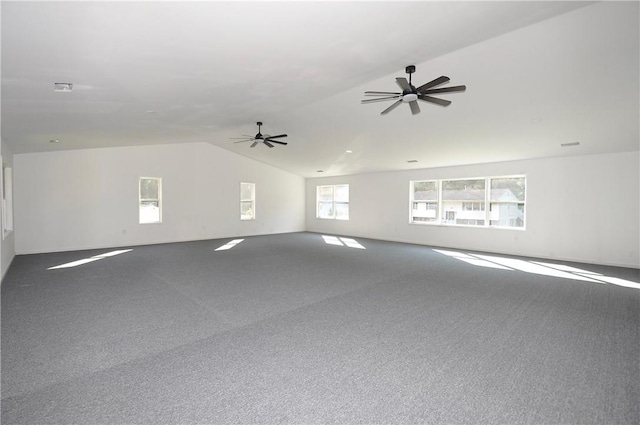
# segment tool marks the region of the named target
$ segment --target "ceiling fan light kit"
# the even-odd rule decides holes
[[[448,77],[442,76],[431,81],[417,88],[412,84],[411,75],[415,72],[416,66],[410,65],[405,68],[405,72],[409,75],[409,80],[403,77],[396,78],[396,82],[403,92],[366,91],[364,96],[379,96],[374,99],[367,99],[360,101],[363,104],[389,100],[396,100],[393,104],[381,112],[382,116],[394,109],[402,103],[408,103],[413,115],[420,113],[420,109],[417,100],[437,104],[441,106],[447,106],[451,104],[451,101],[430,96],[432,94],[443,93],[462,92],[466,90],[466,85],[437,88],[433,88],[451,81]]]

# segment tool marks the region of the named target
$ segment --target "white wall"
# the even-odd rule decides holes
[[[306,222],[308,231],[398,241],[444,247],[629,267],[640,268],[640,156],[637,152],[568,157],[465,166],[308,179],[306,185]],[[409,224],[409,184],[410,180],[497,176],[525,173],[527,181],[526,230],[492,229]],[[315,217],[315,196],[317,184],[350,184],[350,217],[348,221],[322,220]]]
[[[20,254],[112,247],[264,234],[304,231],[304,182],[303,178],[205,143],[182,144],[78,150],[14,155],[15,251]],[[161,224],[138,224],[138,181],[139,177],[162,177],[163,220]],[[255,182],[256,186],[256,220],[240,221],[239,191],[241,181]]]
[[[3,278],[11,263],[15,255],[15,232],[11,232],[5,235],[0,235],[1,242],[0,243],[0,265],[1,277]],[[0,155],[2,159],[2,162],[10,167],[13,167],[13,154],[7,145],[3,141],[0,145]],[[2,227],[0,227],[0,234],[2,231]]]

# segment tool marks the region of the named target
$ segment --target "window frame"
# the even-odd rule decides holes
[[[333,185],[316,185],[316,218],[321,219],[329,219],[347,221],[350,219],[350,191],[349,184],[337,184]],[[337,188],[344,188],[345,186],[347,190],[347,201],[337,200]],[[331,200],[320,200],[320,194],[322,188],[331,188]],[[337,205],[346,206],[346,216],[342,216],[337,213]],[[322,211],[325,209],[320,206],[330,205],[331,215],[323,215]]]
[[[163,216],[162,209],[163,211],[162,192],[162,177],[139,177],[138,182],[138,202],[139,224],[162,224],[163,220]],[[142,210],[143,202],[157,202],[158,211],[158,221],[143,221]],[[158,182],[158,194],[157,198],[142,198],[142,184],[143,180],[154,180]]]
[[[411,180],[409,187],[409,224],[455,227],[489,228],[517,230],[526,230],[526,204],[527,178],[526,174],[518,174],[514,175],[458,178]],[[443,194],[445,182],[456,181],[475,181],[484,180],[484,194],[483,199],[460,200],[460,211],[446,207]],[[502,179],[523,179],[523,186],[522,199],[499,201],[491,201],[492,191],[491,187],[492,181]],[[507,205],[517,205],[516,208],[521,212],[521,216],[516,217],[511,220],[521,220],[522,225],[500,225],[494,224],[493,206],[498,204]],[[426,200],[415,200],[414,193],[415,184],[421,182],[436,183],[437,191],[436,197],[438,201]],[[428,203],[437,202],[437,211],[435,220],[416,220],[414,206],[415,202]],[[458,218],[459,212],[476,213],[483,212],[483,217],[466,217]],[[514,193],[515,198],[519,197],[518,193]],[[484,224],[476,224],[482,222]]]
[[[255,198],[256,190],[255,183],[251,182],[240,182],[240,196],[239,194],[240,202],[240,221],[250,221],[256,219],[256,207]],[[250,188],[251,195],[250,199],[243,199],[243,185],[251,185],[251,190]],[[248,202],[250,205],[251,216],[243,216],[243,205],[247,204]]]
[[[520,229],[524,230],[526,227],[526,210],[527,188],[526,175],[512,175],[508,176],[496,176],[488,178],[488,185],[489,191],[487,195],[488,215],[488,223],[489,227],[503,229]],[[505,201],[491,201],[491,184],[492,180],[505,179],[518,179],[520,178],[524,179],[523,200]],[[491,224],[491,214],[494,204],[515,205],[518,210],[520,210],[519,206],[522,205],[522,226],[508,226],[493,224]]]
[[[5,163],[0,159],[1,164],[2,162],[2,172],[0,176],[1,181],[0,182],[2,194],[1,204],[2,222],[2,238],[4,239],[13,232],[14,228],[13,205],[13,178],[12,167]]]
[[[411,224],[436,224],[441,220],[440,199],[440,180],[430,179],[428,180],[414,180],[410,181],[410,202],[409,219]],[[430,199],[420,200],[415,199],[415,183],[435,183],[435,200]],[[431,211],[435,210],[435,216],[431,221],[428,217],[423,217],[427,220],[417,220],[416,210],[417,212],[421,209],[417,207],[420,203],[425,205],[424,211]],[[435,209],[428,207],[432,204],[435,204]]]

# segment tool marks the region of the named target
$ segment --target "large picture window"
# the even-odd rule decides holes
[[[241,220],[251,220],[255,219],[255,184],[242,182],[240,185],[240,216]]]
[[[161,178],[141,177],[139,180],[139,224],[160,223],[162,222],[161,206],[161,195],[162,191]]]
[[[349,185],[324,185],[322,186],[317,186],[317,211],[316,218],[328,219],[349,220]]]
[[[526,176],[506,176],[504,177],[488,177],[468,179],[435,180],[415,181],[410,182],[411,197],[410,222],[420,224],[433,224],[463,226],[517,228],[525,228],[525,206]]]

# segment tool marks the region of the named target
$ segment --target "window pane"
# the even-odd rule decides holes
[[[491,189],[490,198],[491,202],[504,202],[525,201],[525,177],[514,177],[512,178],[493,178],[490,185]]]
[[[241,219],[244,220],[250,220],[254,218],[253,203],[252,201],[245,201],[241,202]]]
[[[333,209],[333,203],[331,202],[319,202],[318,205],[318,217],[321,218],[334,218]]]
[[[159,189],[159,183],[157,179],[140,179],[140,195],[141,199],[158,199]]]
[[[484,206],[485,196],[485,188],[486,184],[485,179],[471,179],[467,180],[448,180],[442,182],[442,198],[443,202],[444,218],[443,222],[447,224],[483,226],[485,222],[485,210]]]
[[[349,187],[350,186],[346,185],[335,186],[335,201],[338,202],[349,202]]]
[[[471,200],[484,201],[485,197],[485,179],[477,179],[475,180],[456,180],[442,181],[443,189],[442,200],[450,200],[469,201]]]
[[[254,189],[254,184],[252,183],[241,183],[241,200],[244,201],[250,201],[254,199],[253,197]]]
[[[155,223],[160,221],[160,210],[158,201],[141,201],[140,206],[140,223]]]
[[[414,201],[424,200],[437,201],[437,181],[417,181],[413,183],[413,197]]]
[[[333,198],[334,188],[333,186],[319,186],[318,189],[318,201],[324,201],[333,202]]]
[[[412,192],[412,203],[411,220],[412,222],[429,223],[437,222],[438,202],[438,181],[415,181],[411,182]]]
[[[522,228],[525,224],[525,200],[526,178],[523,176],[519,177],[491,178],[490,186],[490,198],[491,202],[490,211],[490,226],[513,227]]]
[[[335,207],[336,211],[336,219],[347,220],[349,219],[349,205],[346,203],[336,203]]]
[[[509,227],[516,227],[520,228],[524,227],[525,221],[525,207],[524,203],[516,203],[511,202],[507,203],[491,203],[490,222],[490,226]]]

